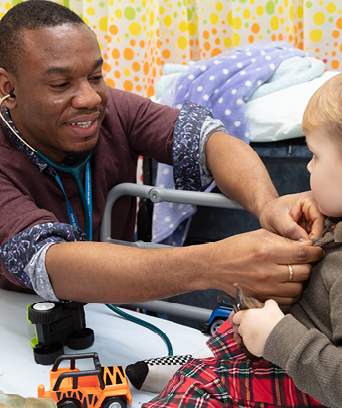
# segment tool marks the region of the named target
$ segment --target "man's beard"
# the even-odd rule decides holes
[[[65,151],[65,152],[68,156],[68,158],[62,163],[65,165],[72,165],[83,160],[85,158],[90,154],[93,155],[98,149],[98,148],[100,141],[100,137],[97,141],[96,145],[92,148],[88,150],[80,151],[82,152],[74,151]]]

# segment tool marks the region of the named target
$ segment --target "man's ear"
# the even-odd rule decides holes
[[[16,101],[14,89],[15,88],[14,83],[15,82],[11,74],[3,68],[0,68],[0,98],[2,98],[10,94],[12,95],[3,102],[3,103],[7,108],[12,109],[16,107]]]

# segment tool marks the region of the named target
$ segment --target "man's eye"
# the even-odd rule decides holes
[[[59,89],[67,87],[69,84],[70,83],[64,83],[60,84],[56,84],[50,85],[52,88]]]
[[[99,81],[103,79],[103,76],[101,75],[97,75],[99,76],[95,76],[89,79],[96,81]]]

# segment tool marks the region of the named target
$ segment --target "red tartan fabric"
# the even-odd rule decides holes
[[[208,345],[216,357],[198,360],[193,358],[176,373],[166,388],[156,397],[146,404],[143,404],[143,408],[185,407],[192,408],[220,408],[224,407],[249,408],[265,408],[278,407],[295,408],[324,407],[307,394],[300,391],[282,368],[264,361],[252,361],[247,358],[241,349],[237,349],[232,328],[227,320],[209,341]]]

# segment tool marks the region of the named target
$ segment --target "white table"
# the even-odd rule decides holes
[[[37,296],[11,292],[0,289],[0,390],[9,394],[18,394],[24,397],[36,397],[38,384],[43,384],[48,391],[49,387],[49,371],[51,367],[35,364],[32,348],[30,343],[34,335],[34,326],[27,321],[27,305],[43,300]],[[104,305],[100,304],[87,304],[85,307],[86,325],[95,331],[95,341],[92,347],[85,350],[76,351],[65,347],[64,354],[97,351],[102,365],[106,366],[121,365],[125,367],[130,364],[140,360],[156,357],[166,356],[168,352],[166,344],[160,336],[152,331],[127,320],[119,316]],[[204,348],[209,337],[197,330],[162,319],[153,317],[130,311],[130,313],[149,322],[160,328],[169,338],[172,344],[174,355],[194,353]],[[132,408],[137,408],[143,403],[148,401],[156,394],[138,391],[131,385],[131,390],[133,398]]]

